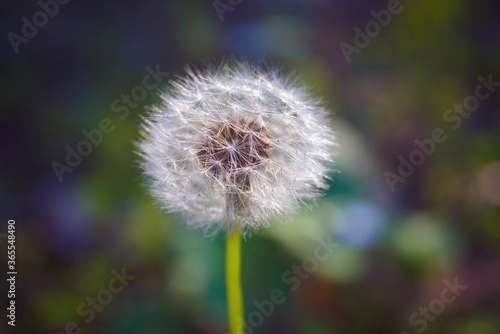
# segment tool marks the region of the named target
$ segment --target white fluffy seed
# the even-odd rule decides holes
[[[328,111],[321,106],[321,101],[310,97],[303,87],[298,87],[295,81],[281,76],[278,71],[264,71],[245,62],[232,61],[199,73],[188,69],[186,77],[172,83],[170,89],[161,95],[162,103],[152,108],[143,125],[142,138],[138,145],[142,168],[147,177],[149,189],[162,207],[170,211],[184,213],[189,226],[203,228],[206,233],[228,230],[231,224],[237,224],[242,230],[267,226],[270,220],[295,212],[301,203],[317,198],[326,187],[325,181],[334,154],[335,138],[328,124]]]

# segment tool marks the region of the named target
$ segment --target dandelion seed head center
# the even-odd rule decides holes
[[[211,127],[207,127],[205,131],[205,138],[201,141],[197,155],[200,164],[209,175],[216,177],[223,176],[230,179],[235,179],[253,169],[257,169],[261,166],[263,161],[269,157],[268,151],[271,146],[268,138],[263,127],[259,126],[255,121],[235,120],[231,120]]]

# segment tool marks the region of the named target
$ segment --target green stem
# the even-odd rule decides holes
[[[226,283],[228,306],[228,313],[230,334],[244,334],[243,302],[243,297],[241,285],[241,234],[239,229],[235,229],[233,233],[229,232],[227,237],[226,250]]]

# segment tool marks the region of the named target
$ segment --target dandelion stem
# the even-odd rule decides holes
[[[226,252],[226,285],[228,305],[228,313],[230,334],[244,334],[243,305],[243,298],[241,284],[241,234],[238,228],[235,228],[234,232],[227,235]]]

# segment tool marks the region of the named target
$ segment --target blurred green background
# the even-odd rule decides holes
[[[2,310],[1,333],[68,333],[77,328],[83,333],[223,333],[227,330],[224,277],[224,237],[204,238],[202,231],[188,231],[179,216],[159,212],[144,188],[133,151],[143,108],[158,100],[154,89],[118,113],[113,103],[124,94],[139,93],[148,67],[170,73],[161,84],[182,74],[186,64],[199,67],[232,56],[279,65],[286,72],[295,72],[334,112],[332,119],[340,145],[329,192],[314,207],[247,238],[243,245],[243,279],[246,315],[254,333],[429,333],[472,334],[500,334],[500,93],[494,92],[454,130],[443,118],[447,110],[475,93],[479,75],[500,82],[500,4],[496,1],[402,1],[402,10],[347,62],[340,46],[342,42],[355,46],[355,27],[363,28],[374,19],[370,12],[388,9],[385,1],[262,0],[258,1],[72,1],[59,7],[58,13],[15,53],[8,37],[2,41],[1,119],[2,155],[1,207],[2,233],[6,233],[8,219],[17,219],[17,327],[8,327]],[[403,182],[397,182],[392,192],[385,175],[387,171],[397,174],[401,156],[406,159],[418,148],[415,141],[430,138],[434,128],[442,128],[448,138]],[[106,117],[114,127],[88,155],[59,181],[53,169],[54,160],[64,165],[67,153],[87,138],[81,131],[97,129]],[[24,16],[30,20],[42,7],[35,1],[4,3],[1,24],[5,37],[9,31],[20,35]],[[319,244],[317,238],[331,238],[339,247],[295,285],[282,278],[309,259]],[[468,287],[451,303],[442,303],[442,292],[453,279]],[[278,288],[286,299],[266,315],[257,307]],[[121,269],[133,277],[119,293],[109,294],[109,284]],[[4,311],[7,304],[6,288],[0,294]],[[6,238],[1,239],[0,247],[6,255]],[[92,297],[98,303],[92,316]],[[420,313],[431,306],[428,318]]]

